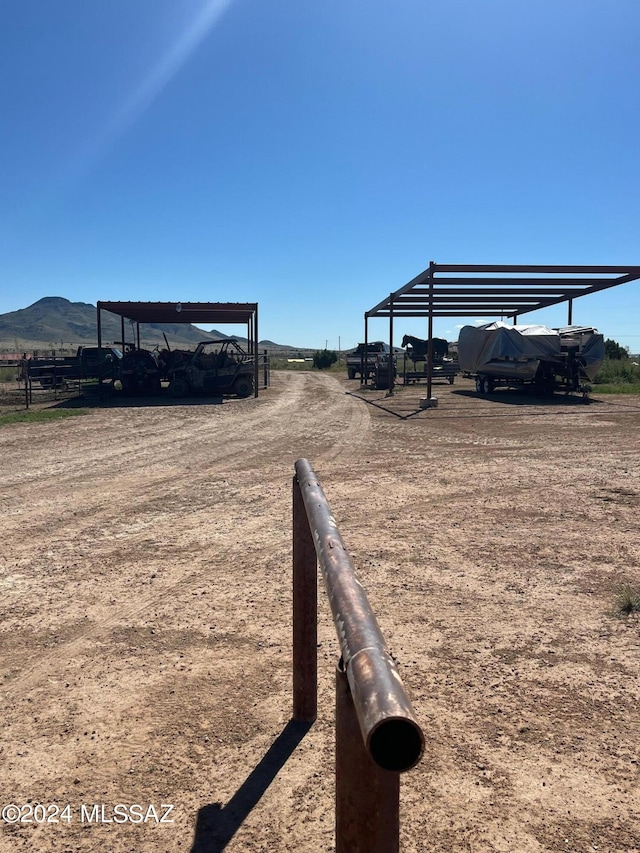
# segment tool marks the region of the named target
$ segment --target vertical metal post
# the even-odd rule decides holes
[[[136,323],[137,341],[137,348],[139,351],[141,347],[140,336],[140,323],[138,322]]]
[[[259,375],[258,352],[259,339],[258,330],[258,306],[256,302],[254,316],[255,327],[254,344],[254,397],[258,398],[258,386]]]
[[[336,853],[399,853],[399,773],[382,769],[373,760],[365,747],[345,671],[339,663],[336,673]]]
[[[23,356],[22,365],[22,375],[24,380],[25,390],[25,409],[29,409],[29,385],[30,381],[29,366],[26,359],[26,352]]]
[[[393,293],[391,293],[389,303],[390,310],[389,321],[389,345],[390,349],[389,358],[388,381],[389,395],[393,394],[394,384],[393,367],[394,369],[393,344]]]
[[[568,320],[567,325],[570,326],[572,325],[572,313],[573,299],[569,299],[568,302]]]
[[[250,358],[253,357],[254,344],[253,341],[253,333],[254,323],[253,312],[247,321],[247,345],[246,349],[248,354]]]
[[[514,315],[513,320],[513,325],[516,326],[517,324],[517,315]]]
[[[55,350],[52,350],[53,362],[53,381],[54,395],[54,399],[57,399],[57,369],[56,354]]]
[[[433,359],[433,289],[434,285],[433,280],[433,268],[434,264],[431,260],[429,268],[429,304],[428,327],[427,369],[427,400],[431,400],[432,394],[432,381]]]
[[[267,349],[264,349],[263,377],[263,387],[266,388],[268,387],[268,353]]]
[[[314,542],[307,517],[298,479],[294,475],[293,480],[293,720],[313,722],[317,716],[317,560]]]
[[[364,341],[365,351],[361,359],[361,373],[360,378],[361,384],[367,384],[368,376],[368,318],[366,312],[364,316],[365,326],[365,330]]]
[[[101,312],[100,301],[97,304],[97,332],[98,354],[97,352],[98,360],[98,364],[102,364],[102,340],[101,317]],[[100,401],[102,401],[103,388],[101,379],[99,377],[98,384],[98,392]],[[124,352],[124,345],[123,350]]]
[[[121,315],[121,341],[122,351],[124,355],[125,349],[125,328],[124,315]]]

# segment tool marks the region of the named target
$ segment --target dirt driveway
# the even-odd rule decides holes
[[[426,734],[424,761],[401,780],[401,832],[404,851],[639,851],[640,620],[616,614],[616,587],[624,581],[640,586],[640,399],[610,396],[587,406],[578,401],[539,402],[512,395],[479,400],[465,381],[437,389],[439,409],[416,413],[419,390],[410,387],[386,401],[382,392],[364,394],[389,412],[344,393],[360,385],[323,374],[282,372],[260,399],[213,404],[107,408],[57,422],[13,425],[0,430],[0,558],[2,726],[0,757],[2,803],[56,804],[58,823],[5,823],[0,830],[0,851],[237,852],[333,850],[333,678],[338,646],[323,593],[319,628],[320,718],[307,733],[290,726],[291,480],[295,458],[308,456],[317,471]],[[141,805],[145,822],[130,807],[126,823],[111,822],[116,804]]]

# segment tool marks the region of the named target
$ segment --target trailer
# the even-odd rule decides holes
[[[453,386],[456,377],[461,372],[459,363],[455,361],[445,361],[433,365],[431,376],[432,382],[447,382]],[[428,373],[426,363],[423,370],[403,370],[400,375],[403,377],[403,384],[408,385],[414,383],[426,382],[428,378]]]
[[[498,387],[530,387],[538,393],[549,394],[559,391],[566,393],[579,392],[586,400],[591,390],[588,381],[593,381],[602,363],[605,353],[603,336],[594,327],[574,326],[552,329],[543,325],[511,326],[501,321],[481,326],[466,326],[461,329],[458,344],[458,360],[464,375],[475,380],[477,394],[489,395]]]

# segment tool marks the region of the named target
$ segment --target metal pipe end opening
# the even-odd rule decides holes
[[[381,723],[371,734],[369,740],[369,750],[372,757],[380,767],[388,771],[403,772],[409,770],[419,762],[424,748],[424,741],[421,729],[411,720],[401,718],[399,719],[389,719]]]

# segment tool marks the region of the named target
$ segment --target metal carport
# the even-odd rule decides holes
[[[140,349],[140,323],[180,323],[197,324],[201,323],[224,324],[247,324],[248,351],[254,358],[254,397],[258,397],[258,303],[230,303],[152,302],[115,302],[97,301],[97,321],[98,347],[102,348],[101,311],[108,311],[121,317],[122,342],[124,346],[124,319],[130,320],[136,323],[137,345]]]
[[[568,325],[572,324],[573,299],[633,281],[640,278],[640,266],[532,265],[501,265],[439,264],[431,261],[428,268],[364,314],[365,328],[365,344],[368,344],[368,319],[374,317],[389,317],[389,343],[393,352],[393,322],[395,318],[410,317],[426,317],[428,321],[427,398],[431,399],[433,364],[432,342],[434,317],[509,317],[516,325],[518,316],[564,302],[568,302]],[[390,360],[389,388],[393,389],[393,364]]]

